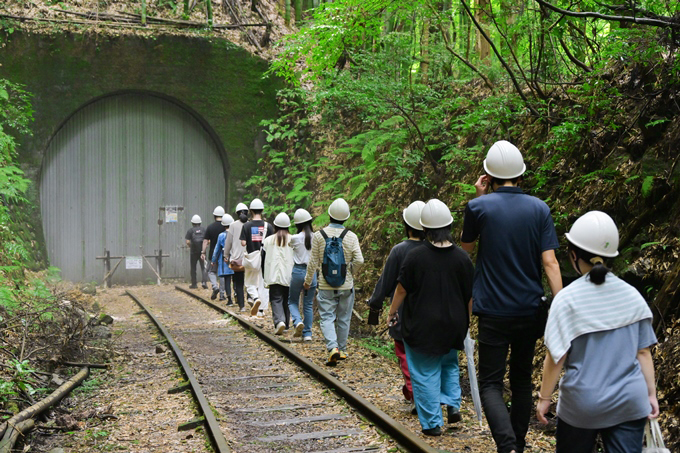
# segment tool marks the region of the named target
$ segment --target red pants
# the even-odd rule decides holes
[[[404,343],[398,340],[394,340],[394,349],[397,356],[398,360],[404,379],[405,384],[402,387],[402,391],[405,399],[409,401],[413,401],[413,392],[411,382],[410,374],[404,348]]]

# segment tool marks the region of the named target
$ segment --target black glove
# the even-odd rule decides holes
[[[369,316],[368,317],[368,321],[367,321],[369,325],[378,325],[379,323],[379,319],[381,310],[377,310],[372,308],[370,308]]]

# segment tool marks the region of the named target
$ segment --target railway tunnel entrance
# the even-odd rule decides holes
[[[99,98],[82,107],[66,120],[52,138],[45,153],[40,176],[40,199],[43,228],[50,264],[60,268],[64,279],[81,282],[102,281],[104,276],[104,260],[96,260],[108,249],[112,256],[137,257],[156,254],[159,249],[170,256],[163,259],[163,278],[188,276],[189,258],[184,239],[192,214],[200,214],[204,227],[212,221],[212,208],[225,203],[228,172],[228,166],[222,145],[205,121],[180,104],[156,94],[129,92]],[[151,267],[156,261],[148,257],[148,262],[142,258],[142,269],[126,269],[126,260],[122,261],[113,274],[112,283],[133,284],[157,280]],[[113,259],[110,264],[113,269],[118,260]]]

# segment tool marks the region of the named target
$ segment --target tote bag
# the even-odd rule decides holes
[[[261,268],[261,249],[249,253],[245,253],[243,259],[243,267],[248,270],[257,270]],[[264,224],[263,241],[267,236],[268,225],[266,221]]]
[[[642,453],[670,453],[670,450],[666,448],[663,440],[660,426],[657,419],[650,419],[645,427],[645,442],[646,446],[642,449]]]

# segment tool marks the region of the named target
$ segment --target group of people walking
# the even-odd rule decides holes
[[[379,325],[385,299],[391,297],[387,322],[404,380],[402,391],[420,422],[424,435],[441,436],[445,411],[448,424],[460,421],[461,390],[459,379],[458,354],[468,333],[471,314],[478,319],[478,375],[482,406],[499,453],[523,453],[534,400],[532,375],[536,341],[544,335],[548,351],[534,413],[543,424],[562,370],[557,411],[556,452],[592,453],[598,434],[608,453],[641,453],[645,423],[659,415],[650,347],[656,343],[650,309],[637,290],[614,275],[607,265],[618,253],[619,231],[609,215],[595,210],[580,217],[566,234],[568,260],[580,277],[563,289],[560,268],[556,253],[559,244],[549,207],[542,201],[519,188],[526,167],[520,150],[507,141],[496,142],[489,150],[483,164],[485,172],[475,183],[476,197],[466,205],[459,247],[453,235],[451,210],[440,200],[414,201],[402,211],[406,239],[391,250],[370,300],[369,324]],[[217,237],[213,260],[223,260],[238,275],[242,256],[249,296],[253,298],[252,316],[266,309],[264,293],[268,287],[275,332],[280,335],[292,321],[296,336],[311,340],[312,302],[316,285],[320,325],[326,344],[328,366],[347,357],[347,339],[354,300],[353,280],[363,259],[357,236],[342,225],[351,216],[345,199],[336,199],[329,208],[330,225],[312,233],[310,213],[300,208],[294,216],[297,234],[288,233],[292,223],[286,213],[277,214],[273,227],[261,220],[263,205],[257,198],[250,205],[252,220],[247,223],[247,211],[237,209],[238,222],[220,222],[232,230]],[[247,278],[249,254],[261,248],[259,266],[251,270],[257,278]],[[504,400],[505,376],[509,370],[510,405]],[[554,300],[550,306],[544,293],[543,274]],[[196,286],[195,263],[192,251],[192,285]],[[299,311],[300,292],[304,292],[303,315]],[[204,253],[212,241],[205,232]],[[240,300],[235,286],[239,306],[244,310],[242,288]],[[214,297],[220,292],[211,279]],[[477,248],[475,263],[469,257]],[[230,241],[230,232],[239,237]]]
[[[226,300],[228,306],[233,304],[231,297],[231,279],[240,312],[250,311],[250,315],[263,317],[270,307],[275,334],[280,335],[292,325],[295,337],[301,337],[303,341],[312,341],[313,302],[316,294],[321,331],[326,343],[327,355],[326,365],[332,366],[347,358],[347,341],[354,302],[354,275],[364,262],[357,235],[342,225],[350,218],[350,207],[344,199],[338,198],[327,208],[331,223],[315,233],[312,228],[313,217],[306,209],[299,209],[294,213],[293,222],[297,230],[295,234],[291,233],[291,218],[285,213],[279,213],[271,224],[263,220],[264,203],[256,197],[247,208],[242,202],[236,206],[236,221],[219,206],[214,211],[215,222],[202,232],[199,216],[192,217],[192,228],[187,231],[186,240],[191,249],[191,288],[197,288],[196,263],[205,259],[206,253],[212,258],[206,275],[203,279],[203,287],[207,288],[207,278],[212,283],[212,299]],[[201,252],[194,251],[197,243],[201,244]],[[250,306],[246,308],[245,287]],[[210,233],[219,229],[217,236]]]

